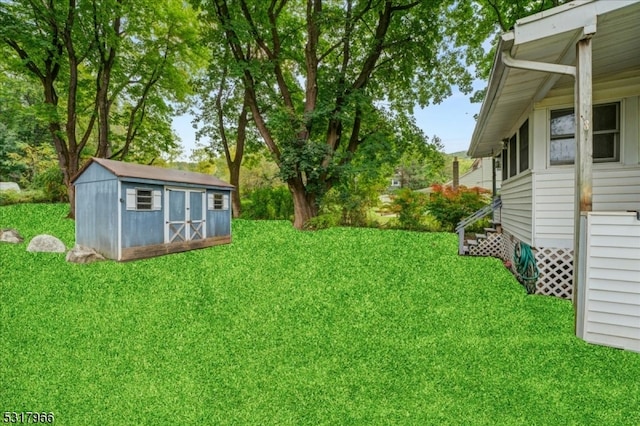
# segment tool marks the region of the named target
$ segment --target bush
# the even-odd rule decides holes
[[[0,205],[7,205],[27,203],[44,203],[51,202],[50,198],[41,190],[24,190],[19,192],[12,190],[0,191]]]
[[[428,199],[425,194],[405,188],[399,190],[391,196],[392,200],[390,207],[391,211],[397,214],[397,218],[398,226],[403,229],[414,230],[425,230],[423,219]]]
[[[63,182],[63,174],[58,166],[54,166],[35,176],[32,186],[35,190],[41,190],[44,194],[44,201],[53,202],[68,202],[68,194],[67,189]]]
[[[370,210],[377,202],[377,193],[372,192],[369,187],[352,182],[350,185],[343,185],[329,190],[322,199],[320,215],[325,216],[332,216],[336,226],[341,225],[345,226],[366,227],[371,225],[368,215]]]
[[[248,219],[285,220],[292,220],[294,212],[293,201],[290,191],[285,187],[266,187],[255,189],[246,194],[246,198],[243,201],[242,217]]]
[[[317,216],[310,219],[304,224],[304,228],[308,230],[314,230],[325,229],[333,227],[340,225],[340,218],[338,214],[332,213],[327,213],[323,214],[320,214]]]
[[[486,205],[490,203],[489,191],[478,187],[468,188],[461,186],[456,190],[450,187],[445,187],[441,185],[433,185],[431,195],[427,207],[429,213],[437,219],[445,231],[453,231],[458,223],[464,218],[472,214]]]

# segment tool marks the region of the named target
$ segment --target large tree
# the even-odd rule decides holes
[[[470,91],[471,76],[445,29],[448,8],[453,7],[449,1],[352,0],[340,1],[307,0],[303,1],[204,0],[197,3],[204,9],[204,16],[215,19],[233,55],[235,70],[248,91],[249,107],[257,128],[269,149],[293,195],[295,210],[294,226],[301,228],[306,220],[317,215],[319,198],[339,180],[344,167],[363,146],[378,144],[380,122],[373,117],[385,117],[385,111],[408,115],[416,104],[425,105],[449,95],[453,84],[465,91]],[[246,45],[258,45],[259,54],[248,56]]]
[[[71,180],[80,167],[84,151],[93,145],[92,155],[106,157],[112,149],[111,108],[118,100],[120,109],[131,109],[130,118],[125,131],[127,135],[123,148],[126,153],[143,122],[152,90],[162,80],[170,79],[172,83],[165,83],[166,87],[180,88],[188,78],[189,58],[182,54],[191,41],[195,39],[191,28],[195,20],[183,11],[183,2],[179,0],[140,1],[114,0],[9,0],[0,2],[0,41],[7,45],[21,63],[14,69],[40,81],[45,111],[43,115],[56,150],[71,205],[70,217],[74,215],[75,194]],[[154,103],[171,110],[161,98],[157,96]]]
[[[202,125],[197,133],[197,139],[208,138],[209,142],[206,151],[212,157],[221,154],[224,158],[229,171],[230,183],[236,187],[232,194],[232,207],[233,217],[239,217],[241,213],[241,200],[240,173],[246,148],[255,143],[255,131],[251,124],[249,105],[250,100],[249,93],[242,80],[231,75],[230,69],[232,65],[230,49],[223,43],[215,39],[208,43],[211,55],[211,59],[207,71],[203,77],[197,80],[200,101],[196,108],[197,112],[195,120]],[[249,57],[251,52],[247,51],[245,56]]]

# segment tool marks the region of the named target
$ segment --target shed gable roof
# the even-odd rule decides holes
[[[234,186],[215,177],[210,175],[173,169],[169,169],[158,167],[98,158],[94,157],[86,164],[72,180],[74,183],[92,163],[96,163],[108,170],[120,178],[132,178],[156,180],[169,182],[193,184],[233,189]]]
[[[471,141],[468,153],[471,157],[485,157],[500,152],[503,140],[513,135],[534,103],[540,101],[553,89],[566,87],[572,89],[574,82],[572,77],[507,67],[501,57],[503,51],[515,59],[566,65],[575,65],[575,44],[582,36],[584,28],[596,28],[592,38],[593,50],[593,83],[607,80],[628,71],[640,69],[640,0],[583,0],[573,2],[518,20],[511,31],[502,35],[499,41],[486,94]]]

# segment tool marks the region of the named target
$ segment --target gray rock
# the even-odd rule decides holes
[[[0,182],[0,191],[10,190],[13,191],[20,192],[20,188],[18,184],[14,182]]]
[[[43,235],[38,235],[31,240],[27,248],[27,251],[32,252],[47,252],[64,253],[66,249],[65,245],[57,238],[53,236],[45,234],[41,234]]]
[[[104,256],[92,249],[81,245],[76,245],[73,249],[68,252],[66,256],[66,261],[69,262],[85,264],[88,263],[105,260]]]
[[[23,242],[23,238],[16,229],[3,229],[1,230],[0,231],[0,241],[3,242],[11,243],[15,244]]]

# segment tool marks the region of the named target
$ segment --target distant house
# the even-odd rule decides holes
[[[586,341],[640,351],[640,198],[640,0],[599,0],[571,2],[517,21],[513,29],[500,37],[486,95],[468,152],[471,157],[479,158],[497,155],[502,163],[501,211],[498,216],[503,232],[502,245],[495,254],[513,262],[514,245],[526,244],[533,248],[539,271],[537,288],[540,293],[573,298],[576,308],[576,333]]]
[[[489,157],[483,158],[476,158],[472,164],[471,168],[459,177],[458,185],[470,188],[482,188],[491,191],[493,190],[493,178],[494,174],[493,169],[493,159]],[[501,187],[502,175],[500,169],[501,166],[499,160],[496,164],[497,171],[496,174],[496,189],[498,193]],[[431,186],[427,188],[419,189],[418,192],[428,193],[432,192]],[[443,184],[443,186],[449,187],[453,187],[454,184],[453,179]]]
[[[92,158],[73,179],[76,191],[76,244],[92,248],[110,259],[122,261],[149,257],[223,244],[231,243],[231,212],[229,200],[233,186],[209,175],[96,158]]]

